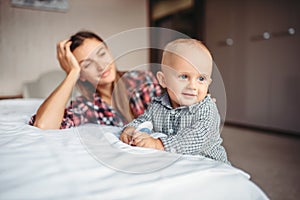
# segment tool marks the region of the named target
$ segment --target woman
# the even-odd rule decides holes
[[[153,97],[161,94],[161,89],[153,75],[150,71],[135,71],[124,73],[117,71],[114,61],[104,41],[97,35],[91,32],[85,31],[81,31],[72,36],[69,40],[65,40],[57,44],[57,56],[61,66],[67,74],[65,78],[62,82],[43,103],[39,108],[36,114],[31,119],[29,124],[33,125],[42,129],[62,129],[80,125],[86,123],[93,123],[117,126],[122,126],[144,112]],[[70,106],[65,108],[76,84],[82,95],[77,97],[71,101]]]

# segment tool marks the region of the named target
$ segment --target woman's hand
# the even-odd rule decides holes
[[[74,69],[80,71],[81,68],[80,67],[78,62],[73,54],[70,49],[70,46],[72,42],[67,39],[62,41],[57,44],[57,58],[63,70],[68,74]]]
[[[39,108],[36,115],[36,119],[33,125],[42,129],[59,129],[64,116],[65,108],[67,104],[78,79],[80,75],[80,67],[76,59],[70,50],[71,41],[67,40],[63,40],[57,44],[57,58],[63,70],[66,71],[67,75],[60,85],[57,86],[57,87],[50,95],[42,104]]]

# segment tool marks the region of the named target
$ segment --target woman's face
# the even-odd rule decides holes
[[[115,80],[116,76],[116,69],[114,61],[108,49],[105,44],[95,39],[88,39],[90,38],[84,40],[83,44],[76,48],[73,53],[79,64],[81,68],[80,80],[85,81],[89,81],[96,89],[98,85],[99,86],[104,86],[110,84]]]

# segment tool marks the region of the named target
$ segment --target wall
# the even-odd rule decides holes
[[[227,101],[227,114],[226,121],[233,123],[294,133],[300,135],[299,110],[300,112],[300,85],[298,82],[300,78],[299,64],[300,40],[300,1],[294,0],[229,0],[225,1],[219,0],[208,0],[206,7],[206,24],[205,28],[206,42],[213,54],[214,59],[222,74],[226,89]],[[292,34],[288,32],[289,28],[293,28],[296,33]],[[269,33],[271,38],[264,38],[263,33]]]
[[[80,30],[84,29],[91,30],[99,34],[102,38],[107,39],[114,35],[126,30],[140,27],[144,27],[148,25],[147,12],[147,0],[83,0],[69,0],[69,10],[66,12],[54,12],[11,7],[10,0],[0,0],[0,96],[9,95],[17,95],[22,93],[22,83],[32,80],[37,79],[40,74],[55,69],[60,69],[56,57],[56,43],[66,38]],[[128,58],[122,58],[117,61],[118,67],[122,70],[127,70],[131,67],[148,62],[148,52],[145,50],[130,54]],[[148,42],[148,34],[139,35],[140,39]],[[111,49],[114,53],[117,49]]]

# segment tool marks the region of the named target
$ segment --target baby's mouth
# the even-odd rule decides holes
[[[196,97],[198,95],[191,93],[182,93],[182,95],[189,97]]]

